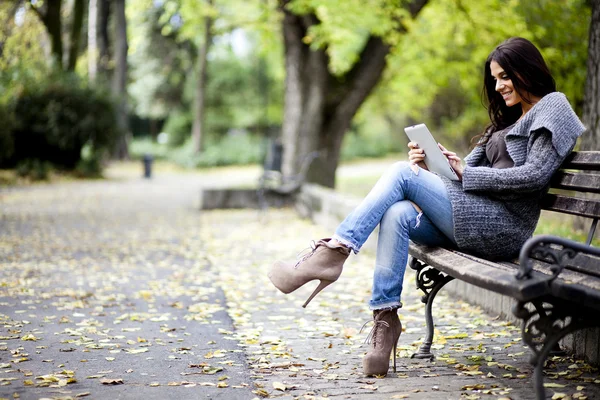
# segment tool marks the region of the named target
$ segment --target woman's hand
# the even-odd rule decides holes
[[[438,144],[438,145],[443,154],[446,156],[449,161],[451,166],[454,170],[458,176],[461,181],[462,177],[464,168],[461,162],[461,158],[459,158],[456,154],[456,153],[448,151],[444,146],[439,143]]]
[[[428,170],[424,162],[425,157],[424,150],[419,147],[417,143],[411,141],[407,144],[410,149],[408,154],[409,158],[409,163],[416,166],[417,165],[423,169]]]

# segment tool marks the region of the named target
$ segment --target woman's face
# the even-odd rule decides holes
[[[510,107],[514,106],[523,102],[521,97],[517,91],[514,88],[512,81],[508,76],[500,65],[495,61],[491,61],[490,66],[491,74],[496,83],[495,88],[496,91],[501,94],[507,106]]]

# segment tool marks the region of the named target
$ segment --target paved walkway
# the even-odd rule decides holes
[[[329,235],[323,228],[297,218],[292,210],[198,212],[197,207],[200,186],[255,178],[216,174],[163,175],[147,181],[132,177],[103,181],[0,189],[0,398],[53,399],[251,399],[255,398],[308,399],[321,398],[364,399],[533,399],[528,351],[521,342],[519,329],[454,299],[438,296],[435,362],[409,359],[424,336],[423,308],[411,274],[407,274],[401,319],[405,328],[400,340],[397,372],[384,379],[365,378],[361,372],[361,356],[367,351],[364,342],[371,326],[360,332],[362,324],[372,318],[365,305],[369,295],[373,255],[366,252],[351,257],[340,280],[316,297],[306,310],[300,307],[312,288],[305,287],[287,297],[273,289],[265,274],[272,260],[293,257],[309,244],[310,239]],[[556,358],[548,371],[549,397],[600,399],[599,373],[579,361]]]

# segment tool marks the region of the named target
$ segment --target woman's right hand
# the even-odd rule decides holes
[[[409,158],[409,163],[412,165],[417,165],[422,168],[428,170],[424,162],[425,156],[424,150],[420,148],[416,142],[408,142],[408,146],[410,149],[408,154]]]

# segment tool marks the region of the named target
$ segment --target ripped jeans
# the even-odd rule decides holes
[[[440,177],[421,168],[416,175],[406,161],[393,164],[383,175],[357,208],[349,214],[336,230],[334,237],[357,253],[378,224],[380,225],[374,274],[372,294],[369,306],[371,310],[402,306],[400,299],[405,271],[408,259],[409,239],[420,244],[435,246],[455,247],[452,210],[445,186]],[[411,201],[420,208],[422,212],[416,210]]]

